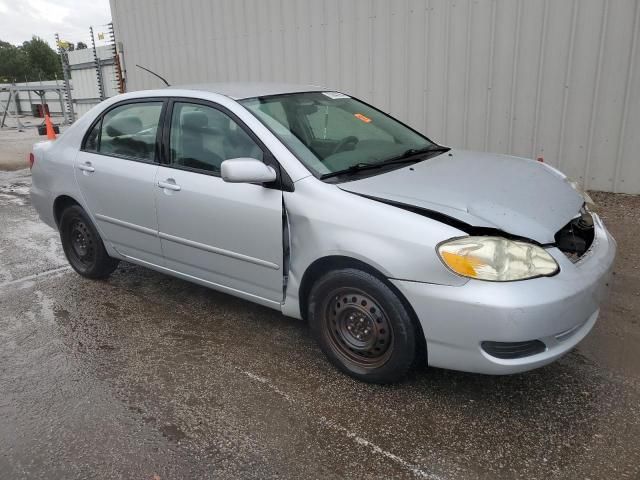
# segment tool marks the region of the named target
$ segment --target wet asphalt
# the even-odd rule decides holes
[[[603,217],[618,240],[620,249],[611,299],[592,334],[572,352],[553,365],[521,375],[494,377],[425,368],[397,386],[364,385],[337,372],[324,359],[305,324],[277,312],[124,262],[108,281],[88,281],[73,273],[65,262],[56,232],[39,222],[28,201],[29,171],[14,172],[0,172],[0,478],[123,478],[146,479],[219,478],[488,478],[565,479],[640,478],[640,246],[640,200],[636,197],[597,195]]]

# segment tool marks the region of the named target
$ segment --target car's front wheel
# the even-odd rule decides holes
[[[308,313],[309,321],[314,334],[322,349],[334,365],[348,374],[360,380],[373,383],[389,383],[401,380],[413,365],[417,352],[417,333],[409,311],[388,285],[373,275],[356,269],[343,269],[327,273],[314,284],[309,296]]]
[[[86,212],[77,204],[64,209],[60,219],[59,228],[64,253],[73,269],[82,276],[93,279],[100,279],[108,277],[116,268],[119,261],[109,256],[97,231]]]

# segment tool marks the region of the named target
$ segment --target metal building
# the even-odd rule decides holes
[[[163,86],[159,80],[134,66],[137,62],[161,74],[174,84],[213,81],[254,80],[321,84],[353,94],[393,114],[443,144],[470,149],[509,153],[527,157],[542,157],[591,189],[640,194],[640,54],[638,34],[640,27],[640,0],[186,0],[110,0],[116,37],[121,48],[128,91]]]
[[[80,116],[102,101],[98,80],[94,55],[91,48],[76,50],[68,53],[70,67],[71,79],[73,86],[73,100],[75,115]],[[100,63],[100,72],[105,98],[117,95],[116,72],[113,56],[113,51],[111,46],[96,47],[96,55]]]

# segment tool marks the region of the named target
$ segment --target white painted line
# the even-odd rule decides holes
[[[69,265],[65,266],[59,267],[34,274],[9,281],[0,284],[0,288],[39,279],[44,277],[48,277],[65,272],[72,269]]]
[[[443,477],[427,471],[396,455],[384,449],[344,427],[324,417],[320,417],[318,421],[323,426],[339,432],[343,434],[348,438],[354,440],[356,443],[369,449],[375,454],[380,455],[394,462],[412,473],[417,477],[432,480],[444,480]],[[256,374],[252,372],[235,367],[239,371],[248,377],[264,385],[283,398],[292,405],[296,403],[291,397],[274,384],[267,378]]]
[[[270,389],[282,397],[290,403],[294,403],[292,399],[284,392],[274,385],[266,378],[245,370],[241,370],[241,372],[250,378],[261,383],[265,385]]]
[[[370,441],[348,430],[348,429],[329,420],[322,416],[320,420],[322,424],[332,429],[340,432],[360,445],[367,447],[375,453],[383,456],[393,461],[408,470],[412,472],[415,476],[432,480],[443,480],[443,478],[435,474],[428,472],[396,455],[382,448]]]

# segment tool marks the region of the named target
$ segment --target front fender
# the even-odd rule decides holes
[[[290,232],[290,258],[287,287],[283,309],[284,314],[300,318],[299,297],[300,287],[306,271],[314,262],[325,257],[337,256],[355,259],[368,265],[388,278],[427,283],[457,286],[465,284],[467,280],[453,273],[442,264],[436,252],[436,245],[445,239],[466,235],[462,231],[432,219],[389,205],[346,192],[333,185],[323,183],[312,176],[297,182],[295,192],[285,192],[285,204]]]

